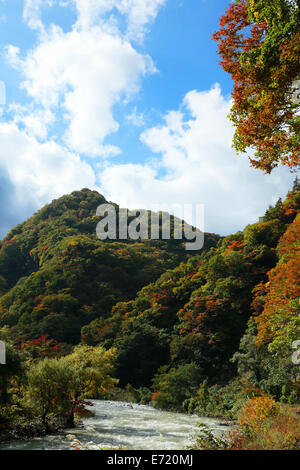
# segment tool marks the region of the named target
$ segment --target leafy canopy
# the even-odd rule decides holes
[[[300,119],[299,114],[300,102],[299,95],[300,61],[300,19],[299,0],[235,0],[220,19],[220,29],[212,36],[218,43],[218,49],[223,69],[230,74],[234,82],[233,101],[230,117],[235,126],[234,147],[239,152],[248,152],[250,161],[253,166],[269,173],[280,163],[294,169],[299,166],[300,132]],[[254,158],[250,149],[255,149]]]

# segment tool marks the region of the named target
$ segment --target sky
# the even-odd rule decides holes
[[[45,204],[60,196],[86,187],[97,190],[109,200],[129,208],[169,207],[173,204],[203,204],[205,209],[205,230],[223,235],[235,232],[256,221],[269,206],[285,195],[292,185],[294,177],[285,167],[276,168],[270,176],[251,168],[246,155],[237,155],[232,148],[233,128],[227,117],[231,106],[232,83],[229,76],[221,69],[215,43],[211,37],[230,2],[226,0],[0,0],[0,237],[16,224],[22,222]]]

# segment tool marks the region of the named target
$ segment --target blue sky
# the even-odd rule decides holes
[[[231,80],[218,64],[216,45],[210,37],[217,28],[220,17],[231,2],[221,0],[0,0],[0,79],[6,84],[6,104],[1,108],[0,125],[0,234],[4,235],[13,225],[22,221],[51,200],[73,190],[88,187],[102,192],[108,199],[130,208],[158,206],[180,203],[205,204],[205,230],[226,235],[242,228],[263,214],[267,207],[285,194],[292,184],[293,176],[284,168],[278,168],[269,176],[249,167],[247,156],[236,156],[231,147],[233,129],[227,118],[230,107]]]

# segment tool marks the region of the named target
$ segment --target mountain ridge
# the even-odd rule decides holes
[[[61,341],[68,341],[68,334],[64,335],[60,328],[55,328],[63,311],[78,325],[71,334],[72,342],[78,342],[80,328],[98,315],[106,314],[117,301],[129,300],[145,285],[154,280],[169,267],[174,267],[188,256],[180,240],[114,240],[100,241],[96,235],[96,227],[100,218],[95,215],[98,205],[107,203],[106,199],[96,191],[85,188],[55,200],[43,207],[31,217],[11,230],[0,244],[0,291],[5,296],[0,309],[0,323],[12,326],[21,321],[22,331],[26,338],[39,336],[46,333]],[[51,317],[51,307],[58,316],[55,322],[52,314],[51,324],[45,325],[36,331],[30,328],[30,316],[34,314],[44,324],[44,317]],[[46,294],[49,296],[44,313],[38,309],[35,299]],[[219,236],[207,234],[206,243],[208,247],[216,245]],[[82,312],[81,303],[90,305],[88,294],[94,302],[91,313]],[[57,294],[61,295],[61,303],[57,305],[57,299],[49,298]],[[21,295],[25,299],[21,307],[18,302]],[[89,294],[84,293],[82,287],[84,283]],[[26,292],[31,300],[25,298],[24,287]],[[72,308],[78,313],[74,318]],[[96,284],[91,277],[97,278]],[[78,292],[82,293],[78,301]],[[75,298],[79,303],[76,307]],[[98,297],[104,300],[100,303]],[[54,279],[58,278],[55,286]],[[65,320],[63,324],[67,327]]]

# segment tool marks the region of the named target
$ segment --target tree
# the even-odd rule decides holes
[[[299,339],[300,332],[299,299],[300,295],[299,278],[299,269],[300,257],[299,242],[300,220],[300,213],[293,222],[280,240],[278,247],[278,252],[280,260],[276,267],[268,273],[269,280],[266,293],[263,312],[257,317],[258,329],[258,335],[257,342],[258,346],[268,344],[271,350],[282,355],[289,355],[291,350],[291,345],[293,341]]]
[[[233,101],[230,117],[235,126],[234,148],[239,152],[256,149],[255,157],[249,156],[251,164],[255,167],[270,173],[279,163],[294,168],[299,165],[300,157],[299,153],[300,145],[299,91],[300,63],[299,59],[300,49],[300,29],[299,0],[236,0],[221,18],[220,29],[212,36],[218,43],[218,49],[223,69],[231,75],[234,82]]]
[[[5,342],[6,350],[6,365],[0,365],[0,404],[5,405],[9,400],[9,396],[8,389],[10,380],[17,376],[21,377],[23,373],[23,355],[13,347],[13,343],[10,341],[8,329],[4,327],[5,328],[0,329],[0,340]]]
[[[28,397],[31,408],[34,409],[41,418],[42,422],[46,429],[48,426],[47,419],[50,414],[66,418],[67,414],[72,408],[72,403],[70,395],[70,385],[73,379],[73,373],[66,361],[57,359],[50,359],[46,358],[36,364],[32,365],[28,372]]]
[[[62,419],[71,427],[74,423],[74,415],[78,410],[83,411],[85,403],[84,399],[90,397],[96,398],[102,395],[115,386],[118,381],[112,378],[113,368],[113,362],[116,352],[112,349],[107,351],[103,348],[99,346],[94,348],[86,345],[80,345],[75,347],[73,353],[60,359],[51,359],[47,358],[31,366],[28,373],[28,393],[29,403],[41,418],[43,424],[47,429],[48,423],[48,416],[53,415]]]
[[[116,373],[120,380],[121,385],[125,385],[129,383],[135,386],[144,386],[148,387],[154,374],[161,365],[167,363],[169,353],[168,340],[164,334],[159,329],[147,324],[136,324],[130,326],[122,336],[115,341],[115,346],[118,352]]]
[[[69,384],[70,397],[72,401],[72,406],[69,415],[69,425],[74,425],[74,412],[84,407],[84,398],[96,398],[102,396],[114,387],[118,383],[117,379],[111,378],[114,371],[113,363],[117,352],[113,349],[106,350],[100,346],[93,347],[86,345],[79,345],[74,348],[74,352],[63,359],[63,361],[72,372],[72,377]]]
[[[176,368],[172,368],[168,370],[167,366],[162,367],[155,376],[153,382],[153,388],[156,390],[152,398],[153,402],[160,408],[181,409],[184,401],[192,397],[197,392],[202,376],[201,371],[196,364],[192,363],[188,364],[182,364]]]

